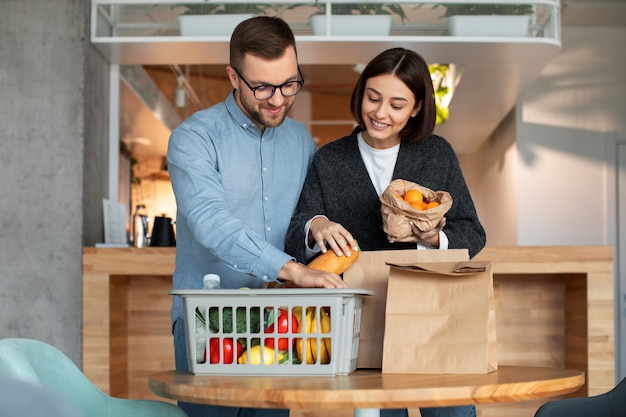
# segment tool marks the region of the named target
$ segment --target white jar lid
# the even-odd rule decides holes
[[[216,289],[220,288],[220,276],[216,274],[205,274],[203,278],[204,289]]]

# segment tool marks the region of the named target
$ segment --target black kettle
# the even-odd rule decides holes
[[[151,237],[151,241],[150,246],[176,246],[176,243],[174,231],[174,223],[171,218],[167,217],[164,215],[155,217],[154,224]]]

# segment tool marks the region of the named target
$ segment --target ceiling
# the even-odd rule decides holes
[[[394,39],[393,43],[382,41],[352,42],[314,42],[298,41],[301,68],[306,81],[304,88],[309,91],[337,96],[349,96],[358,76],[352,68],[353,64],[366,62],[379,52],[392,46],[402,46],[416,50],[429,62],[452,63],[462,66],[462,76],[450,106],[450,119],[444,124],[437,126],[436,132],[447,138],[458,153],[472,153],[483,143],[514,106],[522,90],[537,78],[543,69],[560,50],[560,45],[554,42],[525,40],[497,42],[463,41],[447,38],[417,42],[413,39]],[[99,46],[113,62],[142,65],[158,85],[164,97],[173,103],[176,80],[170,64],[176,64],[191,77],[211,81],[226,80],[225,67],[228,54],[227,42],[212,43],[210,57],[207,57],[207,44],[200,42],[176,42],[167,44],[128,43],[122,46]],[[570,0],[563,3],[562,26],[624,26],[626,22],[626,1]],[[139,147],[149,153],[164,153],[167,137]],[[220,98],[199,96],[200,104],[205,107]]]

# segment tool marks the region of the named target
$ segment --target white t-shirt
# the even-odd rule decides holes
[[[400,147],[399,143],[391,148],[383,149],[376,149],[367,144],[364,140],[360,131],[357,135],[358,146],[363,160],[372,182],[379,196],[382,195],[385,190],[389,185],[391,181],[397,157]]]

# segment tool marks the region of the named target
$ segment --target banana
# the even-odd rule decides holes
[[[330,363],[331,353],[331,337],[321,338],[321,344],[323,347],[320,361],[322,364],[326,364]],[[329,334],[331,330],[330,316],[326,310],[327,309],[321,309],[320,312],[321,318],[320,323],[321,329],[323,334]]]
[[[329,364],[330,362],[330,358],[325,341],[324,339],[320,341],[320,363],[323,364]]]
[[[302,307],[295,307],[292,309],[292,313],[296,318],[299,326],[301,326],[302,320]],[[300,329],[297,330],[300,331]]]
[[[296,340],[296,352],[299,359],[302,364],[306,358],[306,364],[316,363],[310,346],[310,339],[306,337],[306,343],[303,343],[303,339],[300,338]],[[300,314],[296,316],[300,318],[298,328],[298,333],[311,333],[311,319],[314,312],[314,308],[309,307],[307,308],[305,317],[302,320],[302,313],[301,308],[298,307],[294,308],[294,314]],[[296,308],[298,311],[296,312]]]
[[[312,338],[307,338],[306,361],[307,364],[315,364],[317,356],[317,343],[316,339]],[[315,307],[308,307],[306,317],[307,329],[307,333],[311,334],[316,332],[316,326]]]
[[[293,332],[302,333],[302,307],[294,307],[292,310],[292,314],[296,317],[298,325],[297,329],[292,329]],[[296,354],[301,364],[302,362],[302,338],[296,338],[295,340]]]
[[[303,339],[296,339],[296,352],[301,364],[305,359],[307,364],[316,364],[319,357],[319,363],[324,364],[330,363],[331,352],[330,347],[331,342],[330,337],[320,339],[318,349],[318,339],[314,337],[306,337],[306,343],[303,343]],[[299,320],[298,333],[304,332],[310,335],[317,333],[317,320],[315,307],[307,307],[304,320]],[[320,307],[320,325],[321,333],[329,334],[331,326],[330,317],[327,311]],[[294,314],[297,314],[294,308]]]
[[[303,328],[302,311],[301,307],[295,307],[293,310],[293,314],[297,316],[298,322],[298,327],[297,332],[302,334]],[[295,340],[296,348],[296,354],[301,364],[302,362],[303,354],[302,356],[303,348],[303,338],[299,338]]]

